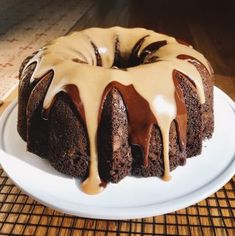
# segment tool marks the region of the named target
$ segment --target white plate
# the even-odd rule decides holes
[[[79,186],[79,181],[73,178],[68,177],[59,173],[49,166],[48,162],[31,153],[26,152],[26,146],[19,136],[16,130],[17,110],[17,106],[16,102],[9,106],[9,107],[2,116],[0,120],[0,159],[3,168],[16,185],[29,195],[45,205],[63,212],[83,217],[109,219],[125,219],[145,217],[163,214],[187,207],[207,197],[215,192],[223,186],[235,173],[235,107],[233,101],[219,89],[215,87],[215,131],[212,139],[204,143],[203,153],[199,156],[187,160],[186,166],[179,167],[172,173],[172,180],[169,182],[165,182],[160,179],[155,177],[147,178],[141,178],[127,177],[118,184],[110,184],[101,194],[93,196],[87,195],[80,191]]]

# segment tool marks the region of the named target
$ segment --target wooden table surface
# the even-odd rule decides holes
[[[114,0],[110,1],[100,0],[76,0],[58,1],[44,0],[40,1],[10,0],[0,0],[0,80],[17,79],[20,64],[25,57],[50,40],[54,38],[72,31],[90,27],[108,27],[116,25],[127,27],[143,27],[168,34],[187,41],[204,54],[211,63],[215,71],[215,83],[235,101],[235,20],[234,16],[235,8],[235,1],[225,1],[217,3],[213,1],[173,1],[167,0],[163,1],[151,0],[146,1],[132,0]],[[0,235],[156,235],[235,235],[235,224],[234,220],[235,210],[235,178],[216,193],[205,200],[191,207],[163,216],[127,221],[111,221],[91,220],[65,215],[43,206],[24,194],[7,178],[5,173],[0,169]],[[14,91],[0,107],[0,114],[16,96],[18,91]]]

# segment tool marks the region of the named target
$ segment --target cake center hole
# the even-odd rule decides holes
[[[124,58],[120,56],[114,61],[114,62],[112,66],[112,68],[117,69],[126,69],[130,67],[139,66],[137,65],[143,64],[140,59],[136,57],[136,58],[130,56],[125,58]]]
[[[141,51],[139,51],[144,40],[140,40],[138,44],[138,41],[136,44],[128,55],[122,56],[121,55],[120,51],[118,50],[115,51],[115,57],[114,62],[112,66],[112,68],[119,69],[126,69],[130,67],[134,67],[142,64],[146,64],[155,62],[159,60],[159,59],[160,58],[155,55],[156,51],[167,44],[167,40],[157,41],[152,43],[143,48]]]

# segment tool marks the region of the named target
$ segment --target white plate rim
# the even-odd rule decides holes
[[[235,155],[230,164],[226,170],[218,175],[215,179],[188,194],[179,197],[172,200],[161,203],[154,204],[150,204],[145,206],[137,207],[103,207],[91,206],[91,207],[82,204],[78,205],[76,209],[68,211],[65,207],[57,207],[61,204],[53,204],[46,202],[42,199],[40,199],[34,194],[25,189],[20,186],[18,182],[12,175],[8,170],[4,160],[12,156],[1,149],[0,150],[0,163],[2,167],[8,176],[14,183],[18,187],[25,193],[44,205],[59,211],[65,213],[72,215],[89,218],[104,219],[114,219],[118,220],[125,219],[131,219],[138,218],[147,217],[165,214],[190,206],[206,198],[218,190],[223,186],[234,176],[235,164]],[[8,117],[17,104],[16,100],[10,104],[0,117],[0,124],[1,140],[2,138],[2,129]],[[215,91],[220,94],[223,98],[228,104],[235,113],[235,104],[231,98],[221,90],[215,86]],[[125,215],[123,215],[123,211],[125,211]]]

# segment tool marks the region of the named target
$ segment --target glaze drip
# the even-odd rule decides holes
[[[79,91],[77,87],[76,86],[72,84],[69,84],[64,86],[63,91],[68,94],[76,108],[82,119],[85,125],[86,118],[85,117],[85,113],[82,101],[81,102]]]
[[[133,85],[126,86],[114,81],[109,84],[105,89],[103,95],[102,102],[103,104],[104,99],[109,92],[115,87],[120,93],[126,106],[128,115],[128,131],[130,139],[130,143],[141,147],[143,151],[143,162],[146,167],[148,165],[149,145],[150,135],[151,129],[153,124],[157,124],[157,121],[150,108],[149,104],[135,89]],[[102,111],[102,103],[100,111]],[[101,112],[98,113],[101,114]]]
[[[96,135],[104,96],[112,87],[116,87],[120,92],[127,107],[129,122],[129,130],[131,142],[139,145],[143,148],[145,165],[148,165],[148,149],[150,134],[150,127],[157,123],[161,131],[163,143],[164,174],[163,179],[170,180],[169,153],[169,131],[172,121],[176,121],[181,148],[184,148],[186,141],[186,113],[185,104],[180,86],[175,78],[176,73],[183,73],[194,83],[201,103],[205,102],[204,90],[201,76],[196,67],[187,60],[183,60],[178,55],[189,55],[202,63],[210,73],[210,68],[205,58],[199,53],[190,47],[178,43],[174,38],[148,30],[140,28],[128,29],[117,27],[106,29],[93,28],[71,34],[65,37],[58,38],[38,52],[28,63],[25,68],[33,62],[38,62],[32,77],[31,83],[35,79],[40,78],[50,70],[54,70],[54,76],[44,100],[43,106],[45,110],[49,109],[52,105],[54,97],[61,91],[67,92],[71,97],[73,102],[85,120],[90,144],[90,165],[88,178],[81,184],[81,188],[88,194],[95,194],[101,192],[103,188],[98,171],[97,144]],[[128,61],[132,55],[133,60],[142,57],[143,63],[148,59],[148,64],[130,67],[125,70],[111,68]],[[151,58],[159,59],[151,62]]]
[[[177,58],[184,60],[189,60],[187,61],[195,66],[195,67],[202,66],[208,76],[212,73],[210,72],[212,69],[209,65],[209,69],[204,65],[197,59],[189,55],[181,54],[182,55],[178,55]],[[200,72],[200,69],[199,70]]]

